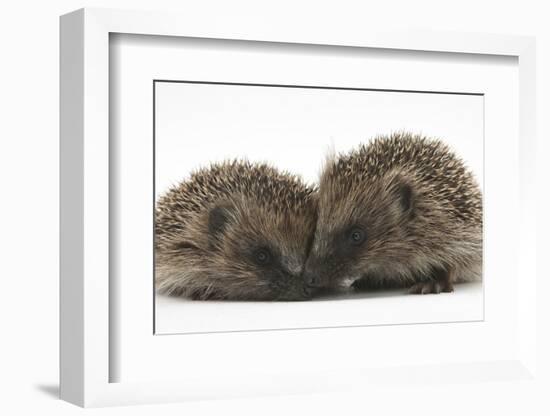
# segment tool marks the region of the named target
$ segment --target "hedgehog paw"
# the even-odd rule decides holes
[[[416,283],[407,291],[411,294],[438,294],[442,292],[453,292],[454,289],[452,284],[449,282],[444,282],[432,280],[433,281],[422,282]]]

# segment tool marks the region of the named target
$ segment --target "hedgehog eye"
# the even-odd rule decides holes
[[[254,254],[254,258],[257,264],[262,265],[266,265],[270,263],[271,261],[271,253],[266,249],[257,249]]]
[[[364,230],[358,227],[354,227],[349,233],[349,240],[352,245],[358,246],[362,244],[365,240],[365,238],[366,234],[365,234]]]

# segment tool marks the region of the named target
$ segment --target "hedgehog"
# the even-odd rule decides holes
[[[459,156],[440,140],[404,132],[374,138],[370,143],[362,145],[346,154],[328,156],[320,176],[318,195],[318,220],[310,253],[305,268],[304,279],[312,286],[325,289],[348,288],[363,290],[382,288],[407,288],[409,293],[419,294],[453,292],[454,283],[481,280],[482,256],[482,194],[474,176]]]
[[[234,160],[211,165],[193,172],[189,179],[172,188],[158,200],[155,219],[155,279],[157,292],[199,300],[214,299],[255,300],[305,300],[311,297],[311,288],[304,283],[302,273],[316,223],[316,200],[314,187],[306,184],[297,176],[279,171],[266,163],[252,163],[245,160]]]

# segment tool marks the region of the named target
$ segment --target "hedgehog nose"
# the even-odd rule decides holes
[[[317,274],[311,273],[306,272],[304,276],[304,281],[306,285],[313,288],[318,287],[320,286],[321,280]]]

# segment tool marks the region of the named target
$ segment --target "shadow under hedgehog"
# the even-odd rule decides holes
[[[472,174],[460,159],[441,141],[405,133],[397,133],[390,136],[381,136],[349,153],[328,159],[320,178],[318,221],[310,255],[306,264],[305,279],[319,288],[352,287],[358,290],[363,289],[409,287],[409,292],[418,294],[448,292],[453,291],[453,283],[481,279],[482,259],[482,200],[480,190]]]
[[[245,161],[232,161],[213,165],[193,173],[190,178],[170,190],[159,199],[156,212],[155,260],[156,286],[158,292],[199,299],[274,300],[304,300],[310,298],[311,288],[304,283],[302,274],[316,223],[316,203],[315,190],[307,186],[297,177],[264,164],[255,164]]]

